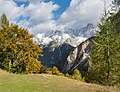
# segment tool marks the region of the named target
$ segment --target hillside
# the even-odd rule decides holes
[[[80,82],[81,81],[74,80],[64,77],[60,76],[56,76],[44,74],[29,74],[25,75],[15,74],[11,74],[6,72],[2,70],[0,70],[0,92],[120,92],[116,89],[118,88],[111,88],[97,85],[93,84],[89,84]]]

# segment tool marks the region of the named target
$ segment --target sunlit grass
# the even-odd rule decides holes
[[[2,70],[0,70],[0,92],[120,92],[117,88],[109,87],[99,86],[99,85],[83,83],[79,81],[70,79],[65,77],[60,76],[56,76],[44,74],[29,74],[25,75],[15,74],[8,73]]]

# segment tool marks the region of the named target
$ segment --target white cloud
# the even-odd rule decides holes
[[[104,0],[72,0],[69,7],[67,9],[60,17],[59,20],[52,20],[54,16],[53,13],[53,11],[57,10],[61,6],[57,6],[59,5],[53,3],[52,1],[45,3],[44,0],[14,0],[21,2],[21,1],[26,2],[24,1],[29,1],[29,6],[28,4],[25,8],[22,4],[19,8],[13,0],[0,0],[0,15],[4,12],[7,16],[10,21],[15,22],[17,18],[18,18],[21,16],[25,17],[29,17],[29,19],[24,19],[20,21],[19,22],[18,24],[23,27],[28,28],[30,31],[30,33],[35,34],[47,31],[56,29],[60,30],[64,30],[64,28],[68,27],[75,28],[82,27],[86,25],[88,23],[92,23],[96,24],[99,20],[99,18],[102,13],[104,4]],[[105,1],[109,4],[112,0],[107,0]]]
[[[58,9],[60,7],[56,4],[52,4],[54,3],[51,1],[47,3],[42,2],[36,3],[32,3],[32,2],[25,8],[24,15],[22,16],[29,17],[29,19],[25,22],[30,22],[28,23],[27,23],[30,30],[30,33],[35,34],[46,31],[51,30],[53,29],[56,24],[55,21],[52,20],[53,18],[54,17],[52,12]]]
[[[28,20],[31,24],[32,25],[36,25],[41,23],[47,21],[51,20],[53,17],[53,12],[52,14],[53,11],[58,9],[59,7],[59,6],[55,4],[54,6],[53,3],[54,2],[50,2],[46,3],[42,2],[40,3],[35,3],[37,4],[32,3],[28,4],[30,5],[26,7],[25,10],[24,16],[28,16],[31,18]]]
[[[52,12],[58,9],[59,7],[58,5],[53,3],[52,1],[46,3],[42,1],[44,0],[14,0],[17,1],[22,2],[22,1],[26,2],[24,1],[29,1],[29,5],[28,5],[24,7],[24,5],[21,5],[19,8],[17,5],[13,0],[0,0],[0,14],[1,16],[3,12],[5,13],[10,21],[15,23],[17,18],[19,18],[21,16],[25,17],[25,19],[21,20],[20,20],[18,24],[22,27],[28,28],[31,31],[29,32],[34,34],[36,33],[45,31],[50,30],[52,30],[56,24],[55,21],[52,20],[54,16]],[[27,16],[28,19],[26,19]]]
[[[91,23],[96,24],[99,20],[103,10],[104,4],[104,2],[105,0],[72,0],[70,5],[68,9],[62,14],[58,22],[63,24],[70,23],[70,22],[74,24],[72,26],[78,27],[82,27],[86,25],[87,23]],[[107,5],[108,4],[110,4],[112,0],[106,0]]]
[[[17,18],[23,14],[23,9],[24,7],[23,6],[17,7],[16,3],[11,0],[0,0],[0,16],[4,13],[5,13],[10,21],[15,22],[16,18]]]
[[[17,24],[21,27],[28,28],[29,29],[31,24],[30,23],[30,22],[25,19],[23,20],[22,20]]]
[[[24,2],[28,1],[32,3],[38,3],[44,0],[16,0],[14,1]]]
[[[54,30],[56,27],[56,22],[52,20],[48,20],[50,21],[46,21],[31,27],[30,28],[30,33],[35,34],[49,31],[50,30]]]

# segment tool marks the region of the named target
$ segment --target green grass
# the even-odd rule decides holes
[[[2,70],[0,70],[0,92],[120,92],[117,88],[109,87],[99,86],[99,85],[83,83],[79,81],[70,79],[65,77],[60,76],[56,76],[44,74],[29,74],[25,75],[15,74],[8,73]]]

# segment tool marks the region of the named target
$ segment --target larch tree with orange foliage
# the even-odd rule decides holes
[[[27,29],[21,28],[17,25],[16,24],[4,25],[2,24],[1,28],[0,29],[0,68],[7,70],[11,72],[18,73],[39,73],[42,66],[40,62],[39,60],[38,62],[38,57],[42,55],[42,50],[38,45],[34,43],[32,38],[34,37],[30,34],[29,33]]]

